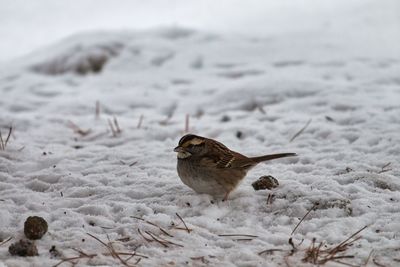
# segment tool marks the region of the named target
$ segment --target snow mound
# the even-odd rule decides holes
[[[86,38],[70,38],[70,40],[62,41],[60,44],[53,47],[49,47],[45,56],[38,62],[33,64],[30,68],[34,71],[38,73],[50,75],[58,75],[68,73],[73,73],[81,75],[92,73],[97,73],[101,72],[107,63],[113,58],[118,56],[124,47],[123,43],[113,40],[107,40],[109,36],[106,35],[101,42],[95,41],[98,38],[93,39],[93,36],[86,36]]]
[[[320,32],[297,36],[271,36],[267,38],[248,38],[211,34],[179,29],[164,29],[148,32],[96,33],[76,36],[1,68],[0,129],[4,137],[7,127],[12,125],[14,130],[6,148],[0,150],[0,244],[12,236],[15,242],[23,237],[22,224],[28,216],[42,216],[48,223],[48,232],[36,244],[40,256],[27,259],[13,257],[7,251],[9,243],[0,246],[0,258],[6,266],[54,266],[64,258],[95,254],[92,259],[81,258],[78,266],[115,266],[120,263],[100,241],[111,242],[115,250],[125,253],[137,251],[128,263],[143,266],[283,266],[304,266],[303,260],[314,239],[325,249],[339,244],[360,229],[367,226],[358,236],[362,237],[337,256],[350,255],[355,257],[340,259],[351,265],[364,265],[372,250],[370,263],[374,261],[381,265],[396,266],[398,258],[400,207],[400,178],[399,58],[378,45],[358,46],[361,38],[367,44],[374,35],[353,36],[349,39],[326,36]],[[191,132],[217,139],[233,149],[249,156],[278,152],[296,152],[299,156],[269,162],[256,167],[226,202],[197,194],[182,184],[176,173],[176,156],[173,150],[186,127]],[[255,191],[250,184],[262,175],[273,175],[279,182],[277,189]],[[56,257],[49,251],[53,245],[61,254]],[[291,236],[297,250],[287,243]],[[302,217],[308,213],[306,217],[292,234]]]

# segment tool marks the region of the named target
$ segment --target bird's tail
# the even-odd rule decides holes
[[[263,155],[265,156],[253,157],[251,158],[252,160],[258,163],[261,162],[276,159],[280,158],[293,156],[297,156],[297,154],[295,153],[278,153],[280,154]]]

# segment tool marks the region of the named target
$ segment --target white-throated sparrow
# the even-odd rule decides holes
[[[224,196],[224,200],[227,200],[229,193],[235,189],[239,183],[246,175],[248,171],[259,163],[265,161],[285,157],[296,156],[296,153],[284,153],[260,156],[258,157],[247,157],[237,152],[231,150],[221,143],[212,139],[207,138],[191,134],[187,134],[181,138],[178,145],[174,150],[177,154],[177,168],[178,174],[184,184],[188,186],[198,193],[204,193],[215,196]]]

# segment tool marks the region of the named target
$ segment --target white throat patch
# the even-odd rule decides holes
[[[179,159],[183,159],[187,158],[191,156],[191,153],[187,152],[179,152],[178,151],[177,156]]]

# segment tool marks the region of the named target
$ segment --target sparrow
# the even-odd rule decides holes
[[[177,171],[179,176],[183,183],[198,193],[203,193],[215,196],[224,196],[223,201],[227,200],[229,195],[239,184],[244,178],[249,170],[261,162],[286,157],[296,156],[296,153],[283,153],[266,155],[254,157],[248,157],[229,149],[224,145],[216,140],[192,134],[187,134],[180,139],[178,145],[174,150],[177,154]]]

